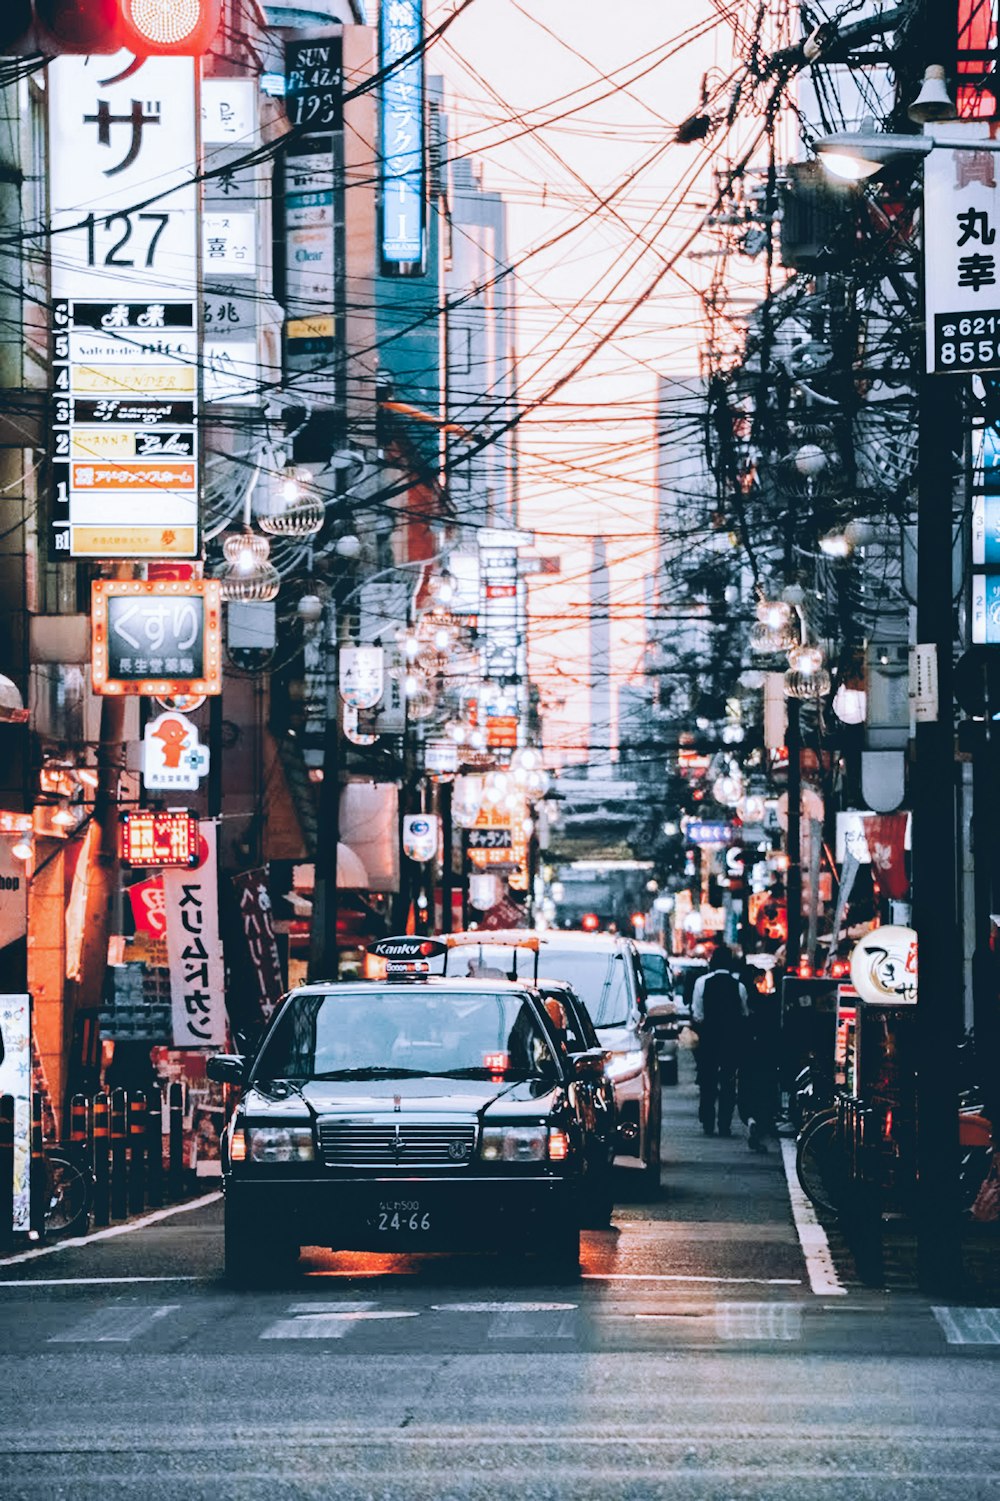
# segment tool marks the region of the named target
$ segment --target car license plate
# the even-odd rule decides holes
[[[405,1200],[403,1201],[380,1201],[377,1214],[372,1219],[376,1233],[389,1235],[402,1233],[420,1235],[431,1230],[431,1213],[423,1207],[420,1201]]]

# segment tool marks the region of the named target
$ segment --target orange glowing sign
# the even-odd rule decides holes
[[[218,580],[190,579],[160,579],[152,580],[99,580],[92,584],[92,687],[97,694],[134,694],[159,697],[218,695],[222,689],[221,644],[221,594]]]
[[[123,864],[132,867],[173,867],[192,868],[199,863],[200,841],[199,820],[195,815],[185,812],[141,809],[123,813],[120,817],[120,854]]]

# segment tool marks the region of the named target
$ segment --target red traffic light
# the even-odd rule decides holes
[[[120,44],[138,56],[158,55],[199,56],[209,49],[219,29],[221,18],[221,0],[116,0],[120,11]]]

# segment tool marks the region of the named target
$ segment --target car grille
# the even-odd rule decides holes
[[[414,1168],[428,1166],[458,1168],[467,1166],[474,1157],[476,1143],[476,1126],[472,1123],[448,1123],[398,1120],[358,1122],[354,1120],[320,1119],[318,1129],[321,1158],[326,1166]]]

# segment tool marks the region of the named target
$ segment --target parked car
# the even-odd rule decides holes
[[[265,1281],[291,1267],[302,1245],[408,1252],[468,1247],[537,1249],[568,1272],[578,1264],[581,1222],[588,1210],[588,1167],[594,1156],[590,1124],[606,1091],[604,1052],[594,1047],[571,1053],[537,989],[507,981],[428,978],[429,956],[445,947],[440,941],[411,938],[382,940],[374,950],[403,971],[384,980],[313,984],[294,989],[279,1005],[254,1056],[218,1055],[208,1060],[209,1077],[241,1086],[243,1092],[223,1142],[225,1271],[235,1284]]]
[[[613,1167],[616,1147],[617,1110],[613,1084],[607,1075],[589,1091],[585,1103],[585,1123],[588,1133],[587,1191],[584,1224],[590,1228],[605,1228],[610,1220],[614,1205]],[[536,983],[550,1016],[565,1032],[567,1050],[571,1056],[602,1050],[598,1035],[586,1007],[569,983],[540,977]],[[560,1008],[562,1015],[553,1014],[555,1008]]]
[[[662,1105],[659,1058],[646,1003],[646,989],[635,941],[612,933],[588,934],[555,930],[503,930],[448,934],[448,972],[487,970],[518,978],[539,972],[568,981],[587,1007],[602,1047],[608,1052],[607,1071],[614,1087],[617,1110],[615,1166],[643,1172],[648,1190],[655,1193],[660,1183],[660,1144]]]
[[[637,940],[635,946],[638,951],[647,990],[647,1011],[654,1033],[660,1058],[661,1081],[666,1085],[678,1083],[678,1041],[683,1023],[690,1015],[679,1015],[670,960],[661,945],[645,940]]]

